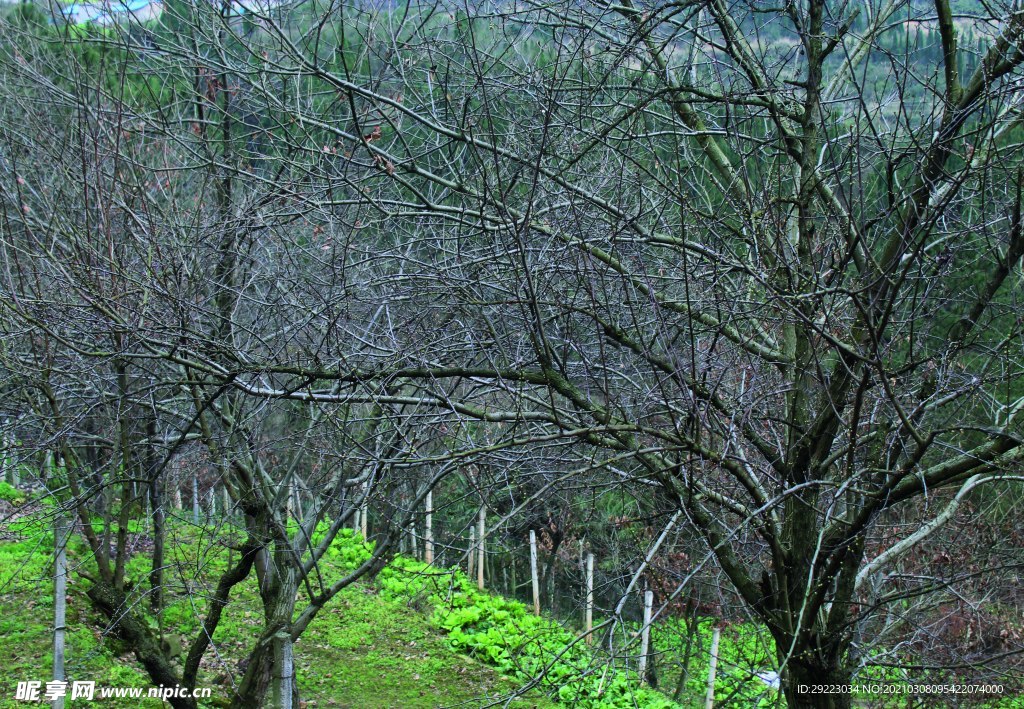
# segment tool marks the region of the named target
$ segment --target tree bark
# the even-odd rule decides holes
[[[783,674],[782,687],[788,707],[792,709],[851,709],[851,697],[848,692],[834,693],[822,691],[849,684],[851,676],[849,670],[838,663],[820,657],[818,652],[808,649],[803,652],[796,652],[786,664]],[[813,659],[805,659],[809,656]]]

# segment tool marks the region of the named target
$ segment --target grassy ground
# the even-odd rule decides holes
[[[300,689],[304,707],[367,708],[481,707],[517,691],[519,684],[474,659],[458,653],[423,611],[381,596],[372,585],[360,583],[346,589],[321,613],[295,647]],[[0,709],[27,706],[14,698],[18,681],[45,680],[51,676],[53,604],[51,559],[52,537],[44,527],[22,522],[0,528],[0,694]],[[132,655],[116,638],[103,636],[103,619],[93,612],[85,595],[86,582],[72,579],[68,594],[67,678],[94,681],[100,686],[150,687],[150,681]],[[163,620],[168,631],[191,637],[205,608],[202,597],[224,564],[223,538],[198,539],[198,531],[179,525],[172,550],[169,582],[174,592]],[[240,677],[240,666],[260,627],[261,612],[253,578],[238,587],[215,638],[216,650],[207,651],[198,686],[212,688],[211,698],[227,698],[231,679]],[[157,700],[112,699],[68,702],[68,706],[161,706]],[[517,707],[548,707],[552,704],[541,695],[530,695],[511,704]],[[129,574],[143,579],[149,558],[140,552],[129,566]],[[80,544],[71,544],[69,564],[84,564],[87,555]],[[192,587],[192,597],[184,592],[186,580]]]
[[[40,534],[33,525],[20,523],[0,528],[0,639],[0,707],[27,706],[15,700],[15,689],[19,681],[44,681],[51,676],[52,665],[53,586],[51,561],[52,535]],[[96,680],[97,684],[143,686],[149,684],[134,659],[120,656],[117,646],[103,637],[100,620],[91,610],[80,585],[73,577],[68,587],[66,668],[70,679]],[[68,556],[72,565],[77,563],[78,555],[74,551]]]
[[[535,618],[522,603],[479,591],[460,573],[451,573],[399,557],[372,584],[357,583],[341,592],[317,617],[295,647],[303,707],[369,708],[476,707],[499,705],[542,668],[548,672],[544,689],[567,705],[583,707],[672,707],[663,694],[640,688],[634,670],[609,670],[606,660],[575,641],[573,631],[548,618]],[[53,541],[44,507],[32,515],[0,527],[0,709],[27,706],[14,700],[17,681],[45,680],[50,676],[53,607],[51,557]],[[241,538],[231,527],[194,527],[184,518],[171,523],[164,580],[168,601],[160,619],[149,617],[155,629],[161,622],[166,637],[193,638],[206,611],[206,599]],[[103,634],[104,620],[93,611],[85,595],[85,583],[73,572],[68,593],[68,637],[67,676],[72,679],[96,681],[97,686],[150,687],[149,679],[122,642]],[[202,666],[198,686],[212,688],[210,707],[225,699],[243,672],[243,662],[261,627],[262,614],[254,575],[236,588]],[[758,669],[770,666],[771,649],[752,625],[736,624],[723,629],[716,697],[725,706],[777,706],[778,697],[753,676]],[[679,674],[678,658],[683,630],[667,620],[657,626],[653,641],[664,691],[671,694]],[[348,531],[331,548],[319,566],[328,583],[367,557],[367,547]],[[681,706],[702,706],[711,618],[701,625]],[[136,528],[128,574],[144,593],[150,561],[150,540]],[[89,553],[74,539],[68,553],[70,567],[89,572]],[[515,707],[549,707],[555,704],[536,689],[507,705]],[[70,706],[160,706],[156,700],[114,700],[74,703]],[[1024,708],[1018,697],[1005,697],[987,705],[1001,709]],[[133,598],[140,613],[149,606],[143,593]],[[857,706],[901,706],[899,702],[868,701]]]
[[[373,590],[364,586],[357,586],[346,592],[313,626],[297,647],[298,661],[303,668],[326,668],[315,674],[308,670],[300,685],[303,694],[313,699],[310,706],[331,707],[392,707],[481,706],[515,691],[517,684],[471,658],[454,653],[444,636],[431,626],[422,613],[383,602]],[[535,698],[513,704],[522,707],[549,706],[548,701]]]

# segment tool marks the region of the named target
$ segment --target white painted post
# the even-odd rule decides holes
[[[5,433],[0,440],[0,467],[2,467],[2,476],[0,479],[4,482],[10,481],[13,487],[17,487],[14,478],[14,470],[13,455],[11,455],[13,448],[11,444],[12,438]],[[9,420],[4,421],[5,426],[9,424]]]
[[[640,655],[638,663],[638,673],[642,684],[647,682],[646,672],[648,661],[648,654],[650,642],[650,629],[653,601],[653,591],[647,590],[644,595],[643,625],[641,631],[641,642]]]
[[[588,553],[586,559],[586,590],[584,614],[584,627],[586,635],[586,644],[592,644],[594,592],[594,557],[593,553]]]
[[[55,574],[54,597],[55,604],[54,625],[53,675],[55,681],[65,681],[65,633],[67,565],[66,557],[67,525],[63,515],[59,515],[55,522]],[[63,709],[65,699],[61,696],[52,700],[52,709]]]
[[[478,513],[478,552],[477,575],[477,581],[478,589],[483,590],[484,586],[485,565],[486,507],[482,504]]]
[[[471,527],[469,531],[469,539],[467,565],[467,576],[472,579],[474,575],[476,555],[475,553],[476,545],[475,528]]]
[[[368,540],[368,523],[369,519],[368,510],[368,500],[369,490],[368,486],[364,485],[363,492],[363,501],[360,512],[360,518],[361,534],[364,540]]]
[[[198,526],[200,522],[199,518],[200,516],[199,493],[198,488],[198,479],[196,474],[193,477],[192,495],[193,507],[193,521],[195,526]]]
[[[232,506],[229,494],[226,486],[221,488],[222,494],[222,499],[223,509],[225,517],[230,517],[232,510]]]
[[[273,637],[271,645],[275,663],[280,669],[280,675],[272,674],[270,681],[270,691],[271,705],[280,709],[293,709],[293,704],[295,672],[293,642],[287,632],[282,632]]]
[[[534,609],[534,614],[540,616],[540,605],[539,582],[538,571],[536,534],[534,530],[530,530],[530,558],[531,568],[532,590]]]
[[[424,562],[427,564],[433,564],[434,556],[434,548],[432,528],[433,506],[433,493],[431,489],[426,493],[425,504],[425,518],[424,541]]]
[[[182,508],[182,499],[180,487],[175,487],[174,492],[173,499],[174,507],[179,510],[183,509]]]
[[[716,626],[713,631],[710,655],[710,660],[707,690],[705,701],[705,709],[712,709],[714,702],[714,690],[717,666],[720,635],[720,629]]]

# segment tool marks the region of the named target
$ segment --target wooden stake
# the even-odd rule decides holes
[[[467,576],[472,579],[474,575],[476,557],[475,553],[476,545],[475,528],[470,527],[467,566]]]
[[[714,702],[714,690],[717,666],[720,635],[720,628],[714,627],[711,645],[709,671],[706,698],[705,699],[705,709],[712,709]]]
[[[536,534],[534,530],[530,530],[530,557],[534,614],[540,616],[540,596],[537,557],[537,549]]]
[[[431,489],[426,493],[425,506],[424,552],[424,562],[427,564],[433,564],[434,556],[434,548],[432,528],[433,506],[433,494]]]
[[[584,627],[586,635],[586,644],[592,644],[594,592],[594,554],[588,553],[586,559],[586,591],[584,613]]]
[[[482,504],[478,513],[478,552],[477,575],[477,581],[478,589],[483,590],[485,586],[484,582],[485,574],[485,539],[486,533],[485,529],[486,517],[486,507]]]
[[[644,595],[644,601],[643,624],[641,631],[641,642],[640,655],[638,663],[638,672],[640,676],[640,681],[642,684],[647,682],[647,677],[646,673],[648,661],[648,654],[650,642],[650,628],[654,594],[652,590],[647,590]]]

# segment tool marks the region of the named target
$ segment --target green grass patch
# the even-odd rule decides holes
[[[669,701],[682,673],[686,627],[678,618],[655,623],[651,640],[661,692],[642,686],[633,666],[583,643],[574,631],[551,617],[534,615],[522,602],[481,591],[458,569],[440,569],[400,556],[383,569],[373,583],[358,582],[342,591],[317,617],[295,647],[301,697],[308,707],[482,707],[532,687],[509,706],[546,707],[555,704],[600,709],[703,706],[713,619],[699,620],[679,705]],[[6,670],[0,688],[0,709],[24,705],[13,700],[17,681],[46,679],[51,675],[53,535],[46,520],[26,517],[6,525],[0,548],[0,636],[5,639],[0,656]],[[128,542],[137,549],[126,569],[136,588],[132,599],[154,628],[189,641],[196,633],[219,575],[236,559],[240,533],[226,524],[214,529],[193,526],[181,518],[170,521],[165,576],[166,607],[159,618],[149,613],[146,592],[150,561],[144,525],[133,521]],[[84,593],[87,582],[73,575],[69,586],[67,672],[70,679],[94,680],[101,686],[150,687],[149,679],[122,642],[102,634],[103,619],[93,612]],[[729,624],[722,629],[715,697],[717,706],[784,706],[784,701],[755,674],[773,667],[774,649],[769,637],[752,624]],[[200,670],[199,687],[212,687],[213,707],[229,696],[231,682],[240,680],[243,663],[263,624],[255,573],[236,587]],[[373,548],[349,530],[341,532],[318,567],[325,583],[330,584],[368,559]],[[81,539],[73,538],[68,549],[69,566],[90,571],[95,565]],[[1008,697],[987,704],[994,709],[1023,709],[1020,698]],[[620,652],[637,627],[620,627]],[[888,670],[875,680],[906,681],[903,676]],[[639,648],[629,645],[624,654],[636,654]],[[160,706],[154,699],[137,706]]]

